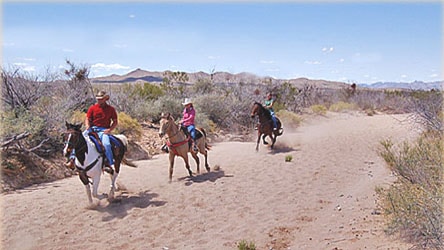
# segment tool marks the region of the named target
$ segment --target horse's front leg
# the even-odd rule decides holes
[[[89,201],[89,204],[92,205],[93,203],[93,201],[91,191],[90,186],[91,185],[88,184],[84,185],[86,190],[87,197]]]
[[[172,181],[173,169],[174,165],[174,161],[175,155],[172,151],[173,150],[170,150],[169,157],[169,161],[170,165],[169,166],[169,183],[173,182]]]
[[[104,198],[106,198],[106,196],[102,194],[100,195],[98,195],[98,189],[100,181],[100,174],[98,174],[94,177],[93,178],[93,187],[92,196],[100,200]]]
[[[258,132],[258,135],[256,147],[256,151],[258,151],[259,144],[260,142],[261,134],[262,133]]]
[[[182,155],[183,161],[184,159],[185,166],[188,171],[189,175],[190,176],[191,176],[192,178],[193,174],[190,167],[188,158],[188,154],[186,153]]]

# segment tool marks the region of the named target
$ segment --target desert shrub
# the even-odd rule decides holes
[[[331,111],[336,112],[340,112],[348,110],[356,110],[357,108],[357,106],[355,104],[343,102],[341,101],[336,103],[335,103],[330,106],[329,109]]]
[[[435,91],[415,91],[411,93],[410,106],[409,110],[412,114],[410,118],[417,124],[421,125],[422,128],[429,131],[443,131],[443,114],[444,116],[443,107],[443,92]]]
[[[285,158],[285,162],[291,162],[293,158],[292,155],[286,155]]]
[[[172,96],[166,95],[160,97],[153,101],[147,102],[140,107],[141,111],[145,114],[142,120],[148,119],[155,122],[160,120],[161,113],[169,113],[176,119],[181,118],[183,109],[182,103],[183,99],[176,98]]]
[[[252,241],[249,242],[245,240],[242,240],[238,243],[237,248],[238,246],[238,250],[256,250],[256,247],[254,242]]]
[[[310,110],[315,114],[320,115],[325,115],[327,111],[327,108],[323,105],[318,104],[310,106]]]
[[[380,154],[386,162],[391,170],[399,177],[396,183],[387,189],[378,188],[377,191],[381,200],[381,204],[388,221],[388,225],[387,232],[391,234],[397,233],[405,240],[412,243],[418,248],[427,248],[442,249],[444,246],[442,240],[443,192],[442,182],[443,168],[443,142],[442,134],[436,133],[428,133],[423,135],[412,145],[405,142],[399,148],[395,148],[394,144],[389,140],[381,142]]]
[[[26,132],[30,133],[28,139],[31,145],[38,143],[44,136],[45,120],[40,117],[33,114],[28,110],[22,110],[20,111],[9,111],[1,113],[1,120],[2,128],[0,132],[2,138],[6,138],[10,137]]]
[[[123,112],[119,112],[118,115],[118,124],[115,131],[115,134],[119,134],[121,133],[131,137],[132,139],[137,140],[141,138],[142,132],[142,128],[139,122],[135,119],[130,117],[130,116]]]
[[[299,126],[302,121],[302,117],[294,113],[287,110],[281,110],[275,114],[281,120],[282,124],[286,124],[283,126],[287,127],[290,127],[295,128]]]
[[[79,110],[77,110],[73,112],[68,122],[75,124],[84,123],[86,118],[86,113]]]

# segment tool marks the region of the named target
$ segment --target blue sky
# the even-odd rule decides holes
[[[370,83],[382,81],[434,81],[443,80],[443,21],[442,16],[443,6],[440,1],[418,2],[321,2],[219,2],[215,3],[193,2],[162,3],[158,2],[71,2],[65,3],[50,2],[42,3],[5,1],[3,5],[2,64],[5,68],[18,67],[37,75],[49,67],[55,71],[67,66],[64,60],[68,59],[76,64],[91,66],[91,77],[115,74],[125,74],[137,68],[152,71],[169,70],[191,72],[203,71],[209,73],[214,70],[234,73],[247,72],[262,76],[269,76],[282,79],[305,78],[361,83]]]

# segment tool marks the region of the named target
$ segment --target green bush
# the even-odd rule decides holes
[[[256,250],[256,248],[255,243],[251,241],[249,242],[245,241],[247,240],[242,240],[238,243],[237,248],[238,246],[238,250]]]
[[[380,154],[386,162],[391,170],[399,177],[396,183],[387,189],[378,188],[377,192],[381,200],[381,205],[388,220],[387,232],[391,234],[397,233],[404,239],[409,242],[413,243],[420,248],[427,248],[442,249],[444,246],[442,242],[443,191],[442,187],[443,167],[442,155],[443,151],[443,142],[442,134],[432,133],[423,135],[412,145],[408,143],[403,143],[400,148],[395,148],[394,144],[389,140],[381,142],[382,147]]]
[[[1,138],[6,138],[20,134],[26,132],[31,133],[27,140],[33,145],[34,144],[45,138],[45,120],[27,110],[22,110],[20,111],[10,111],[1,113],[1,123],[2,127],[0,131]],[[36,141],[33,144],[32,141]]]
[[[340,112],[348,110],[355,110],[359,108],[354,104],[350,103],[343,102],[341,101],[336,103],[335,103],[330,106],[329,110],[333,112]]]
[[[299,126],[302,121],[302,117],[290,111],[286,110],[281,110],[276,113],[276,116],[280,119],[283,124],[285,124],[285,127],[290,127],[295,128]]]
[[[311,111],[315,114],[320,115],[325,115],[327,111],[327,109],[324,105],[316,104],[318,105],[314,105],[310,106]]]
[[[135,140],[139,140],[141,138],[142,134],[142,128],[140,124],[137,120],[132,118],[128,115],[123,112],[119,112],[118,117],[118,125],[115,131],[115,134],[119,134],[122,133],[128,136],[132,136],[130,137]]]

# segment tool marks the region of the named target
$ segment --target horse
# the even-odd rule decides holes
[[[259,117],[259,123],[257,124],[258,138],[257,137],[256,151],[258,151],[259,143],[262,134],[262,139],[264,144],[266,145],[269,143],[265,139],[268,135],[272,141],[271,148],[272,150],[276,141],[277,137],[283,134],[283,129],[280,120],[276,117],[277,126],[277,130],[273,130],[273,123],[272,118],[270,112],[261,104],[256,101],[253,105],[251,113],[251,117],[255,119],[256,115]]]
[[[122,162],[129,166],[138,167],[128,160],[124,157],[125,152],[127,151],[128,141],[127,137],[121,134],[117,135],[110,135],[110,139],[112,144],[113,153],[115,161],[114,164],[115,169],[109,172],[111,179],[111,186],[108,195],[104,194],[98,196],[98,188],[104,164],[105,154],[98,151],[96,142],[91,139],[88,131],[82,132],[81,130],[82,124],[71,124],[65,121],[66,131],[64,134],[64,142],[63,155],[68,158],[75,149],[75,167],[79,174],[80,179],[85,186],[87,195],[90,205],[93,203],[92,197],[96,198],[100,200],[107,197],[110,201],[114,199],[114,193],[116,189],[116,180],[120,171],[120,166]],[[90,179],[92,179],[92,193],[91,195],[90,183]]]
[[[193,173],[190,167],[188,157],[189,151],[197,164],[197,173],[200,174],[200,160],[197,154],[200,153],[204,155],[205,159],[205,167],[208,173],[210,169],[208,162],[208,151],[211,147],[207,142],[205,130],[202,128],[196,129],[196,145],[198,150],[196,153],[192,148],[192,139],[190,135],[182,129],[181,129],[180,125],[176,124],[172,115],[168,113],[169,114],[162,114],[160,122],[159,134],[160,138],[166,135],[167,143],[169,154],[169,181],[171,184],[173,171],[175,157],[177,156],[182,157],[185,163],[185,166],[188,171],[189,176],[192,177]]]

